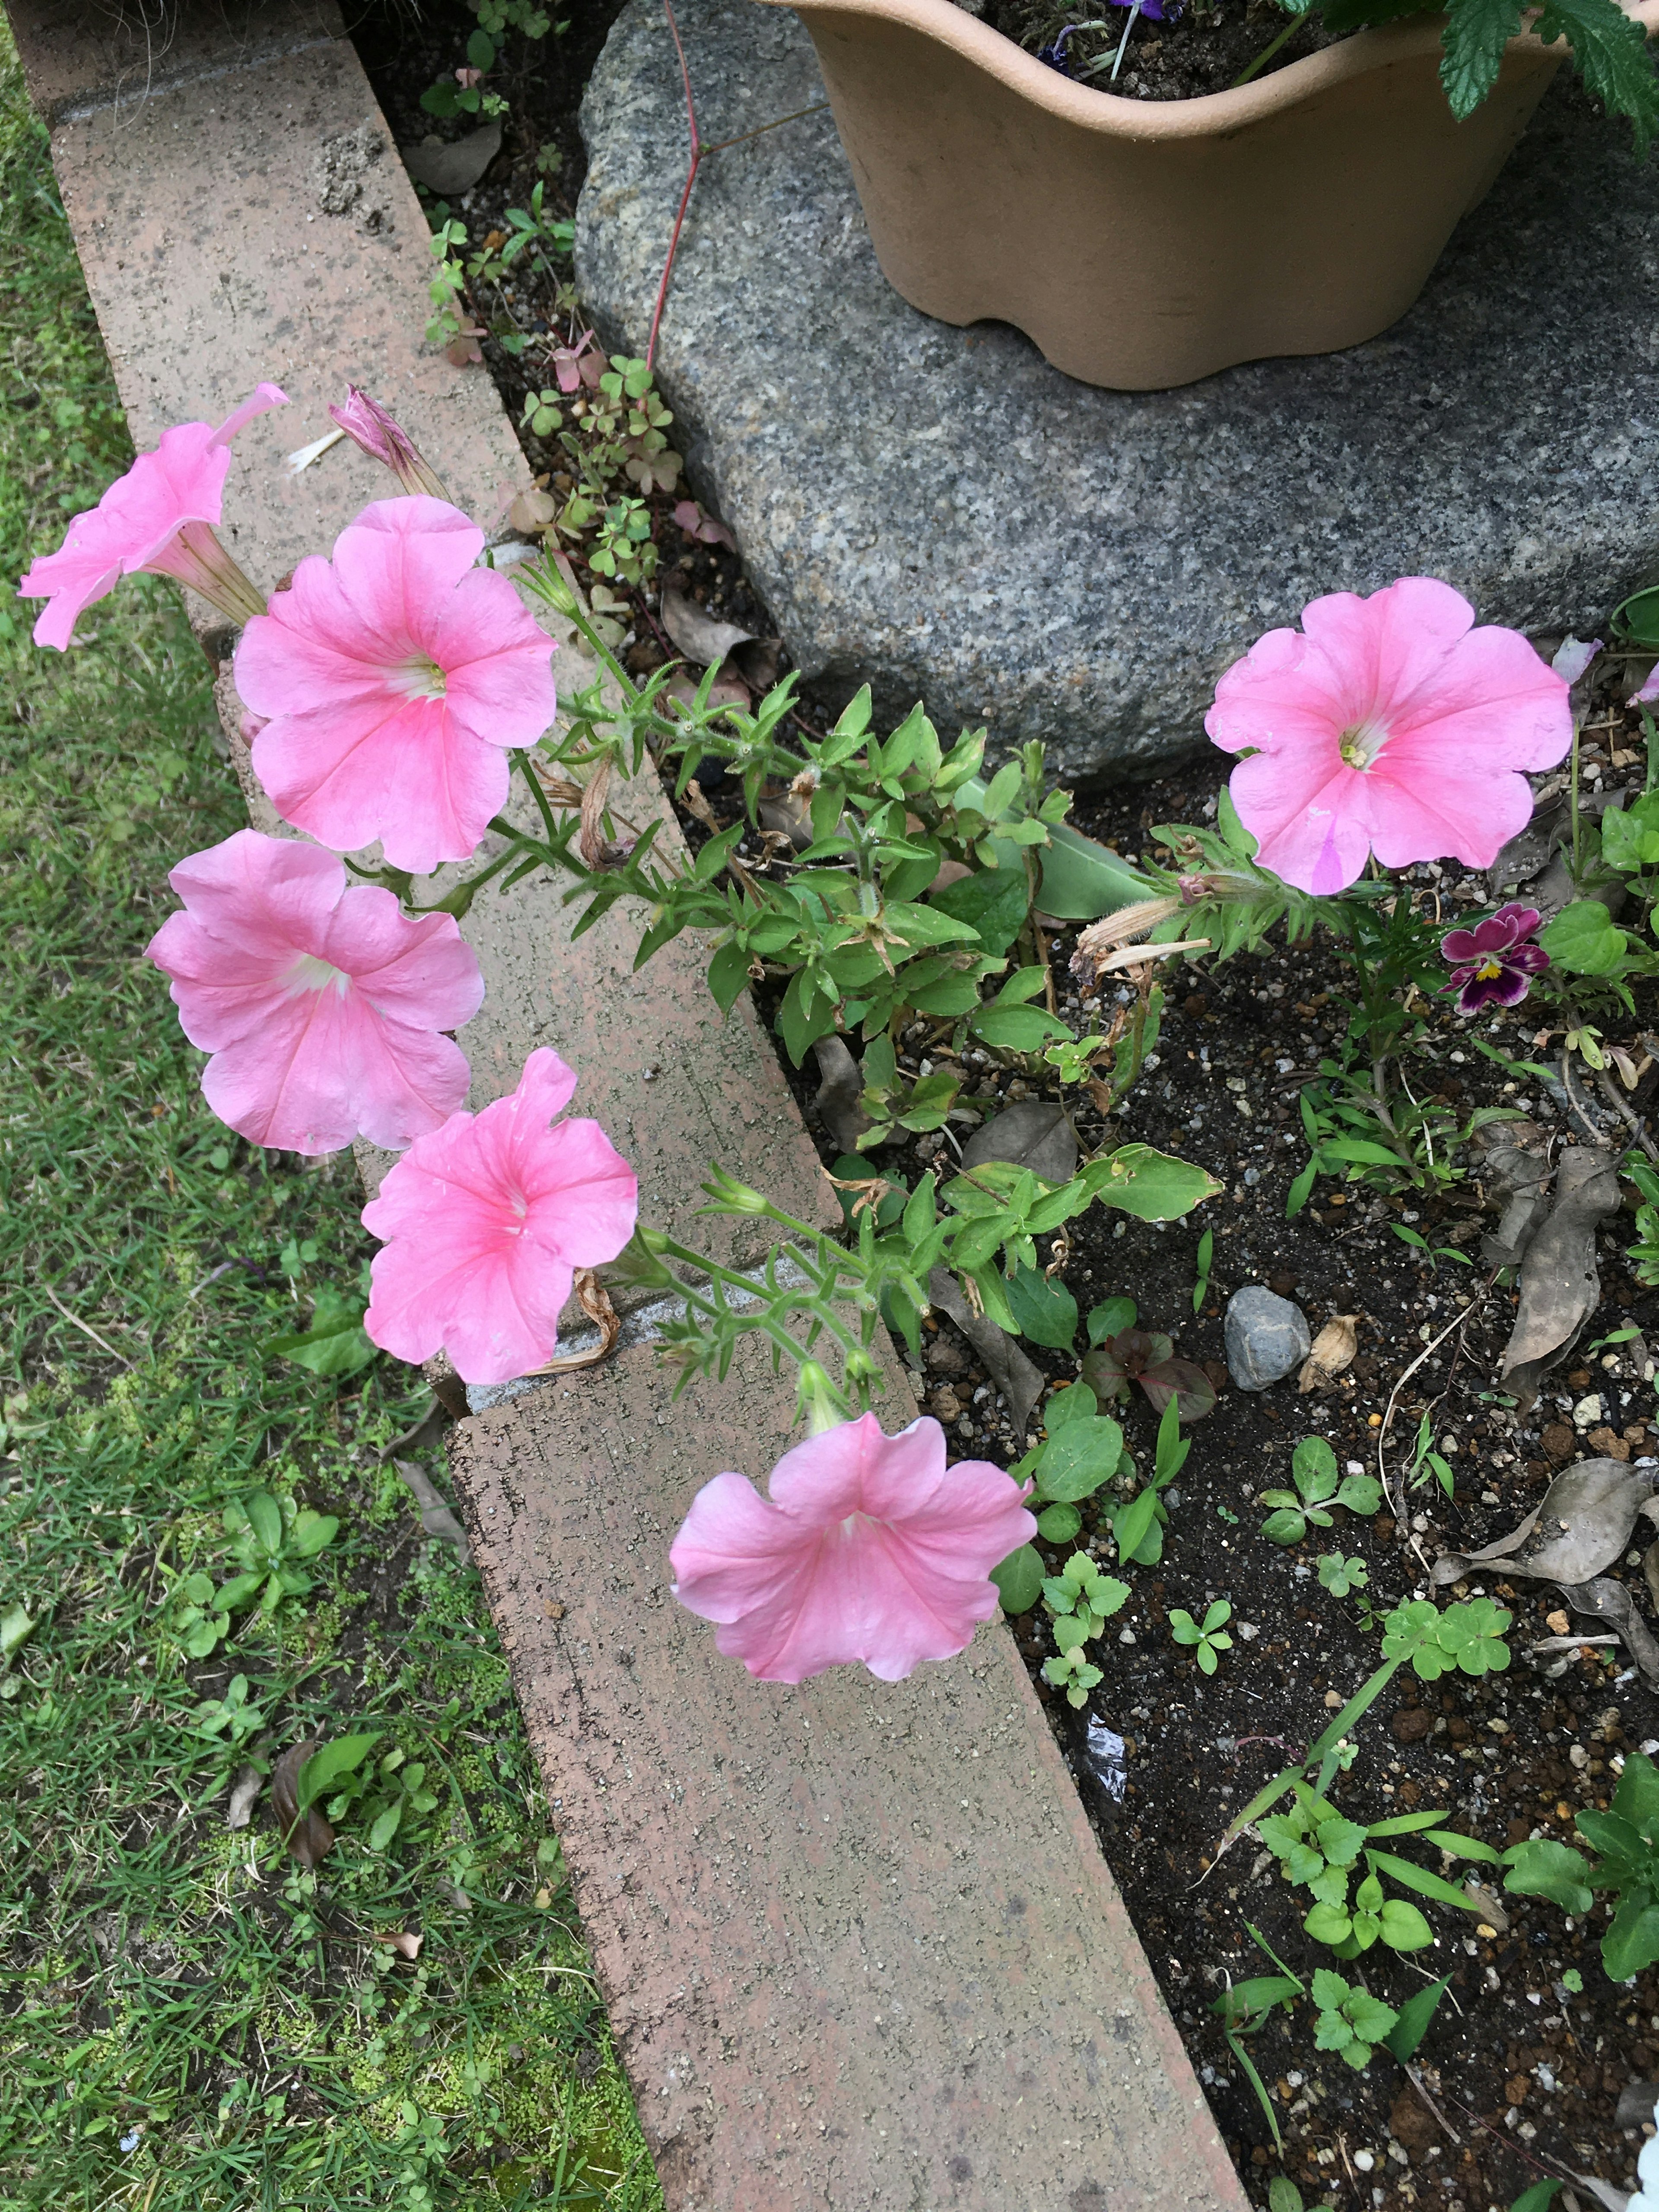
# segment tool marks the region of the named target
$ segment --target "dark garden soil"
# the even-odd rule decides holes
[[[1249,1835],[1216,1856],[1232,1814],[1314,1738],[1380,1660],[1362,1600],[1330,1595],[1315,1573],[1323,1551],[1363,1559],[1376,1609],[1424,1594],[1438,1551],[1478,1547],[1517,1524],[1560,1463],[1594,1454],[1646,1458],[1659,1444],[1644,1338],[1659,1346],[1659,1299],[1626,1269],[1627,1218],[1600,1238],[1601,1306],[1524,1419],[1493,1395],[1516,1297],[1479,1264],[1484,1212],[1477,1152],[1459,1152],[1463,1176],[1439,1197],[1321,1182],[1298,1218],[1285,1219],[1287,1188],[1306,1159],[1297,1097],[1345,1031],[1347,973],[1322,940],[1172,977],[1158,1054],[1110,1133],[1170,1149],[1210,1169],[1224,1189],[1193,1219],[1161,1229],[1096,1209],[1075,1224],[1065,1277],[1082,1310],[1116,1294],[1220,1378],[1225,1299],[1249,1282],[1296,1299],[1315,1333],[1334,1315],[1356,1316],[1358,1356],[1333,1386],[1301,1395],[1295,1376],[1257,1395],[1224,1386],[1174,1491],[1162,1563],[1130,1571],[1134,1594],[1097,1652],[1107,1677],[1087,1711],[1125,1738],[1127,1777],[1116,1802],[1091,1783],[1079,1717],[1037,1671],[1051,1648],[1038,1615],[1016,1624],[1020,1646],[1240,2170],[1258,2186],[1279,2171],[1344,2207],[1502,2208],[1540,2178],[1583,2172],[1628,2190],[1644,2132],[1617,2126],[1620,2093],[1659,2075],[1659,1972],[1613,1988],[1596,1950],[1603,1912],[1577,1926],[1546,1902],[1504,1898],[1484,1918],[1431,1905],[1436,1948],[1403,1959],[1377,1948],[1345,1972],[1395,2005],[1443,1973],[1452,1983],[1408,2078],[1382,2052],[1362,2075],[1314,2049],[1311,2007],[1275,2016],[1250,2045],[1286,2139],[1283,2159],[1209,2008],[1228,1981],[1271,1971],[1246,1923],[1304,1978],[1333,1960],[1301,1931],[1306,1904]],[[1485,1577],[1453,1594],[1490,1593],[1514,1611],[1507,1674],[1421,1686],[1407,1670],[1358,1728],[1359,1758],[1333,1793],[1355,1820],[1443,1807],[1456,1827],[1501,1846],[1537,1833],[1570,1840],[1575,1811],[1607,1803],[1623,1753],[1659,1738],[1659,1703],[1615,1647],[1528,1656],[1529,1646],[1565,1627],[1553,1587]],[[614,7],[587,0],[562,38],[514,49],[494,80],[513,104],[501,155],[458,210],[477,241],[562,157],[547,191],[568,213],[583,168],[574,113]],[[1382,1455],[1395,1499],[1422,1413],[1456,1476],[1452,1500],[1431,1483],[1370,1520],[1346,1515],[1289,1552],[1261,1537],[1260,1490],[1284,1486],[1297,1442],[1325,1436],[1340,1462],[1374,1473]],[[1556,1085],[1509,1082],[1443,1005],[1405,1075],[1461,1115],[1491,1104],[1526,1111],[1555,1146],[1626,1133],[1597,1097],[1577,1109]],[[388,3],[356,33],[398,139],[459,136],[473,121],[434,126],[417,95],[464,58],[471,10],[447,0],[413,19]],[[1139,22],[1119,89],[1168,98],[1222,88],[1283,23],[1277,8],[1255,4],[1205,17],[1208,77],[1179,57],[1200,25]],[[913,1376],[960,1455],[1012,1461],[1027,1447],[965,1343],[943,1322]],[[1223,764],[1081,802],[1073,819],[1130,858],[1150,849],[1152,823],[1212,819]],[[694,543],[670,519],[677,492],[652,501],[662,570],[712,611],[764,635],[771,627],[732,553]],[[579,335],[580,311],[550,274],[525,270],[506,306],[538,343],[515,358],[487,339],[484,359],[517,419],[525,390],[546,380],[545,347]],[[907,1066],[961,1068],[958,1130],[1043,1086],[1005,1055],[955,1048],[951,1023],[918,1023],[902,1041]],[[1167,1613],[1228,1600],[1234,1644],[1209,1679],[1170,1638]],[[1638,758],[1626,720],[1593,707],[1585,775],[1613,787]],[[1558,1060],[1535,1001],[1480,1028],[1511,1059]],[[1413,892],[1451,918],[1487,900],[1480,881],[1432,868],[1414,871]],[[653,592],[633,595],[625,650],[636,673],[667,657]],[[1066,19],[1026,0],[994,0],[988,19],[1028,44]],[[952,1147],[937,1134],[880,1152],[880,1170],[911,1181]],[[1079,1027],[1091,1012],[1067,970],[1074,930],[1052,942],[1057,1010]],[[1140,1399],[1119,1410],[1137,1459],[1150,1462],[1155,1423]],[[839,1152],[813,1115],[811,1073],[786,1069],[829,1164]],[[1196,1245],[1206,1224],[1216,1239],[1207,1297],[1194,1315]],[[1076,1360],[1030,1347],[1055,1385],[1071,1382]],[[526,439],[532,463],[556,477],[558,450]],[[1396,1228],[1472,1260],[1430,1259]],[[1079,1133],[1092,1147],[1108,1133],[1085,1109]],[[1613,1572],[1644,1593],[1637,1553]],[[1598,1341],[1634,1322],[1644,1335],[1609,1346]],[[1096,1522],[1081,1538],[1110,1559]]]
[[[1119,96],[1165,101],[1224,93],[1287,30],[1287,16],[1277,0],[1218,0],[1215,5],[1170,6],[1160,20],[1143,12],[1123,39],[1130,11],[1127,0],[1115,0],[1109,8],[1068,12],[1048,0],[986,0],[980,19],[1079,82]],[[1316,11],[1310,11],[1255,73],[1263,77],[1336,41],[1324,28]],[[1115,78],[1111,73],[1121,47],[1123,58]]]

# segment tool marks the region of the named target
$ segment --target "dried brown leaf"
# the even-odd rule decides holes
[[[1474,1567],[1500,1565],[1504,1574],[1558,1582],[1565,1588],[1589,1583],[1618,1559],[1628,1544],[1638,1513],[1656,1509],[1651,1474],[1609,1457],[1580,1462],[1553,1480],[1539,1506],[1505,1537],[1474,1553],[1448,1553],[1437,1560],[1432,1577],[1437,1585],[1457,1581]]]
[[[309,1739],[288,1749],[276,1762],[270,1777],[270,1799],[273,1820],[291,1856],[303,1867],[313,1868],[332,1849],[336,1837],[331,1825],[314,1805],[302,1814],[298,1812],[299,1776],[305,1763],[319,1747],[320,1739]]]
[[[1503,1362],[1503,1386],[1514,1393],[1523,1414],[1535,1403],[1542,1376],[1572,1348],[1601,1296],[1594,1242],[1598,1224],[1617,1212],[1620,1202],[1616,1155],[1583,1146],[1564,1150],[1558,1166],[1554,1198],[1548,1217],[1532,1236],[1522,1263],[1519,1310]]]
[[[814,1041],[813,1050],[821,1080],[813,1105],[832,1140],[844,1154],[854,1152],[858,1138],[872,1126],[860,1103],[863,1087],[861,1071],[842,1037],[830,1035]]]
[[[412,1961],[418,1959],[423,1942],[423,1935],[406,1931],[382,1934],[378,1940],[388,1946],[405,1959]]]
[[[426,143],[398,149],[410,177],[440,196],[450,199],[473,188],[501,147],[504,121],[499,115],[463,137],[450,143]]]
[[[928,1291],[931,1304],[948,1316],[977,1352],[993,1382],[1009,1401],[1016,1436],[1021,1434],[1044,1389],[1044,1378],[1016,1343],[990,1320],[974,1310],[957,1277],[942,1267],[929,1273]]]
[[[1356,1324],[1360,1315],[1336,1315],[1327,1322],[1316,1336],[1299,1373],[1299,1390],[1302,1395],[1328,1384],[1353,1361],[1357,1350]]]
[[[963,1168],[971,1169],[993,1161],[1005,1162],[1027,1169],[1050,1182],[1066,1182],[1075,1171],[1079,1155],[1077,1139],[1061,1105],[1053,1102],[1034,1101],[1015,1103],[983,1125],[971,1138],[961,1154]]]
[[[1563,1586],[1563,1595],[1574,1613],[1599,1620],[1619,1635],[1650,1689],[1659,1684],[1659,1648],[1638,1613],[1630,1591],[1621,1582],[1601,1576],[1581,1586]]]
[[[412,1462],[395,1458],[392,1463],[401,1480],[412,1494],[419,1509],[422,1525],[427,1534],[450,1541],[464,1561],[471,1558],[466,1535],[453,1510],[421,1468]]]
[[[660,597],[659,618],[670,639],[687,659],[704,668],[725,662],[734,648],[755,642],[755,635],[738,626],[711,617],[695,601],[670,586],[665,586]]]
[[[242,1769],[234,1780],[228,1805],[226,1827],[235,1832],[246,1827],[251,1824],[252,1808],[264,1785],[264,1776],[258,1768],[250,1765]]]
[[[545,529],[555,519],[558,511],[558,501],[545,490],[532,489],[519,493],[508,507],[507,519],[512,527],[526,535],[532,535]]]
[[[586,1268],[574,1269],[572,1285],[584,1313],[599,1331],[599,1342],[580,1351],[556,1357],[532,1371],[539,1376],[577,1370],[600,1363],[611,1354],[621,1334],[622,1322],[595,1271]]]

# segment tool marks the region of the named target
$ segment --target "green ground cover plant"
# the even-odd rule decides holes
[[[251,2208],[647,2208],[661,2203],[605,2029],[507,1673],[473,1571],[422,1530],[384,1451],[427,1404],[410,1370],[378,1358],[323,1373],[264,1351],[328,1314],[367,1252],[349,1158],[309,1163],[249,1147],[212,1119],[196,1085],[199,1064],[138,955],[163,913],[171,856],[239,827],[241,805],[216,744],[209,673],[168,586],[144,584],[95,611],[103,650],[63,659],[34,652],[9,586],[0,589],[0,808],[10,865],[1,879],[0,1279],[5,1283],[0,1481],[0,1927],[6,1997],[0,2030],[0,2207],[246,2212]],[[7,41],[0,46],[0,575],[8,578],[131,458],[125,428],[36,125]],[[264,1775],[286,1749],[356,1732],[375,1735],[373,1755],[325,1801],[339,1817],[333,1850],[310,1868],[283,1849]],[[246,1826],[229,1826],[234,1795],[250,1774],[265,1785]]]

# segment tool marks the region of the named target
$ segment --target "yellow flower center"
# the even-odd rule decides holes
[[[1504,973],[1502,962],[1495,957],[1489,957],[1478,970],[1475,980],[1485,981],[1499,977]]]
[[[1389,733],[1386,728],[1369,720],[1348,726],[1342,733],[1339,744],[1340,757],[1346,766],[1362,771],[1369,770],[1382,750]]]

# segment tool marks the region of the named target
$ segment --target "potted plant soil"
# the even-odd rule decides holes
[[[994,317],[1022,328],[1055,366],[1082,381],[1127,390],[1175,386],[1254,357],[1335,351],[1376,335],[1411,306],[1460,218],[1489,190],[1561,62],[1570,57],[1609,112],[1631,117],[1640,158],[1659,118],[1659,93],[1644,38],[1659,26],[1659,0],[1571,0],[1536,13],[1456,0],[1447,15],[1399,0],[1337,0],[1291,13],[1265,0],[1085,2],[1071,18],[1048,0],[983,0],[985,20],[949,0],[765,0],[793,6],[811,32],[883,272],[912,305],[955,325]]]

